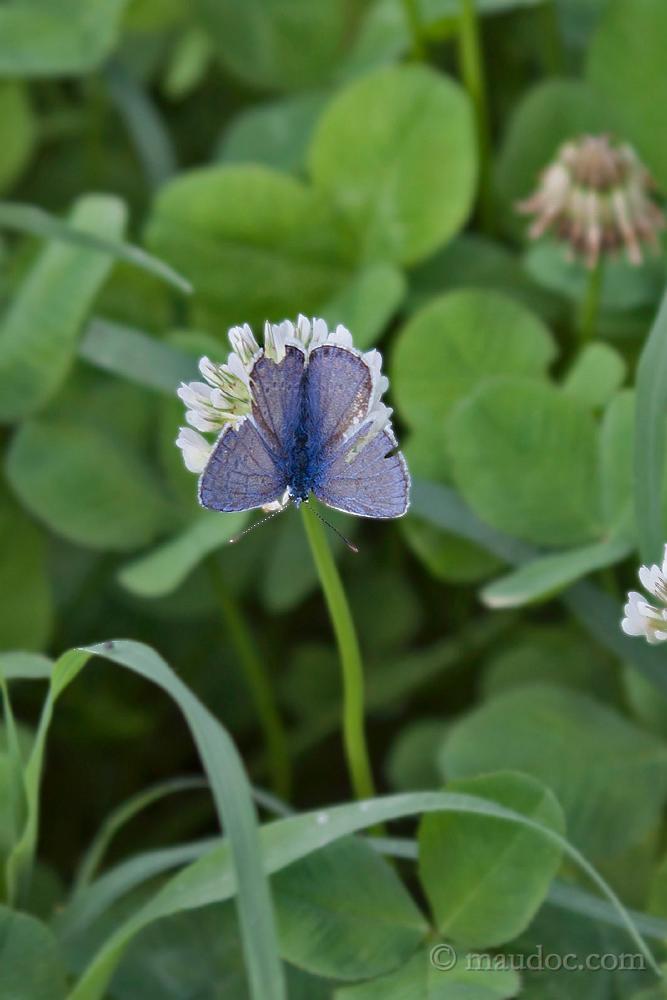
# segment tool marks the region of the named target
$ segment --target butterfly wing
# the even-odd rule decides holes
[[[285,356],[278,365],[264,355],[257,360],[250,374],[253,400],[252,409],[253,417],[262,437],[269,446],[278,460],[285,458],[299,418],[301,407],[304,364],[304,354],[300,349],[291,346],[286,348]]]
[[[218,511],[229,512],[248,510],[262,506],[281,497],[287,486],[283,471],[252,420],[246,419],[237,428],[229,427],[223,431],[200,478],[199,485],[199,499],[202,506]]]
[[[369,367],[358,354],[339,346],[325,345],[313,350],[310,355],[307,369],[306,388],[309,412],[321,447],[332,450],[341,442],[345,433],[355,420],[361,420],[367,412],[372,390],[372,381]]]
[[[314,495],[330,507],[352,514],[380,519],[389,519],[402,516],[408,510],[410,477],[404,458],[397,450],[397,442],[391,430],[385,430],[376,435],[355,454],[355,446],[364,433],[362,428],[343,447],[339,448],[335,456],[326,467]]]

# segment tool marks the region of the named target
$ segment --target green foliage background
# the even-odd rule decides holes
[[[587,276],[550,238],[529,246],[514,209],[565,138],[607,130],[635,145],[663,193],[667,190],[667,4],[660,0],[15,0],[0,7],[0,676],[10,681],[16,725],[7,700],[0,742],[0,998],[19,1000],[246,999],[368,1000],[651,999],[664,995],[653,971],[465,971],[468,950],[498,955],[635,953],[624,910],[608,901],[615,891],[659,962],[667,929],[664,808],[667,797],[667,657],[620,632],[621,605],[639,562],[660,559],[665,532],[664,479],[667,330],[663,249],[635,270],[620,257],[605,266],[597,340],[581,347],[576,325]],[[354,556],[332,537],[367,666],[368,740],[378,788],[402,796],[360,811],[351,798],[340,742],[341,691],[335,647],[302,527],[293,509],[230,548],[249,518],[201,511],[174,441],[183,412],[174,390],[203,352],[223,361],[229,325],[283,320],[300,312],[350,326],[357,346],[383,351],[397,427],[414,481],[411,511],[400,523],[333,521],[361,550]],[[262,661],[287,732],[291,782],[267,750],[244,660]],[[70,687],[84,660],[49,662],[63,651],[120,636],[136,641],[108,654],[129,672],[98,664]],[[147,686],[146,677],[164,689],[187,716],[229,840],[221,844],[191,737],[170,701]],[[489,144],[465,45],[477,23],[488,102]],[[216,716],[242,754],[265,824],[257,846],[245,777]],[[38,807],[47,719],[36,729],[47,677],[55,711]],[[428,951],[438,941],[452,942],[460,956],[453,972],[434,969]],[[380,852],[355,833],[372,823],[398,819]],[[279,956],[260,869],[260,849],[271,878]],[[593,887],[579,851],[605,879]],[[37,838],[40,859],[27,881]]]

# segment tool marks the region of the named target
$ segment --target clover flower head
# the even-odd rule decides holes
[[[636,266],[642,262],[642,242],[657,247],[657,234],[665,225],[664,215],[650,196],[655,186],[650,174],[630,145],[616,142],[606,135],[586,135],[561,145],[554,160],[542,172],[537,190],[529,197],[516,205],[519,213],[535,216],[528,233],[532,239],[538,238],[549,229],[553,229],[560,240],[568,244],[573,255],[582,257],[588,267],[594,267],[602,254],[612,253],[624,245],[629,262]]]
[[[324,345],[340,346],[360,356],[368,367],[371,377],[371,396],[365,412],[359,414],[346,430],[344,440],[363,429],[348,457],[350,462],[360,450],[389,424],[392,411],[381,401],[389,380],[381,373],[382,357],[376,349],[363,353],[354,348],[352,334],[340,324],[330,331],[324,319],[309,319],[300,314],[296,323],[286,320],[277,324],[265,323],[263,345],[259,345],[247,323],[230,329],[228,336],[232,351],[223,365],[204,357],[199,361],[199,370],[203,380],[182,384],[177,393],[186,406],[185,420],[189,426],[180,429],[176,443],[182,451],[185,465],[191,472],[202,473],[213,449],[214,442],[203,435],[219,435],[231,426],[237,426],[252,415],[253,393],[251,374],[255,363],[264,355],[278,365],[285,357],[287,347],[292,346],[302,351],[307,359],[312,351]]]
[[[624,617],[621,624],[622,630],[629,636],[643,636],[651,645],[667,640],[667,545],[665,547],[662,565],[642,566],[639,570],[639,579],[645,590],[655,598],[658,606],[650,602],[641,593],[634,591],[629,592],[628,601],[624,608]]]

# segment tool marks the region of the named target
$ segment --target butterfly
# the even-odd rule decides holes
[[[377,366],[353,348],[329,342],[307,349],[294,340],[273,356],[261,349],[248,372],[252,411],[241,420],[223,428],[198,482],[201,506],[222,512],[243,511],[270,505],[307,502],[311,494],[329,507],[355,515],[383,519],[400,517],[408,510],[410,479],[407,466],[388,421],[390,412],[378,399],[385,379],[379,380],[379,355],[373,351]]]

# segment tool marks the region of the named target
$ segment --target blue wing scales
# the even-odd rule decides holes
[[[380,519],[389,519],[399,517],[406,513],[409,503],[409,475],[404,458],[396,449],[398,444],[392,433],[387,430],[381,432],[360,450],[350,462],[349,456],[358,439],[365,432],[362,427],[337,453],[326,468],[315,491],[315,496],[330,507],[352,514]]]
[[[229,512],[248,510],[262,506],[281,497],[287,486],[285,476],[252,420],[247,419],[237,428],[230,427],[221,434],[199,482],[199,498],[202,506],[218,511]]]

